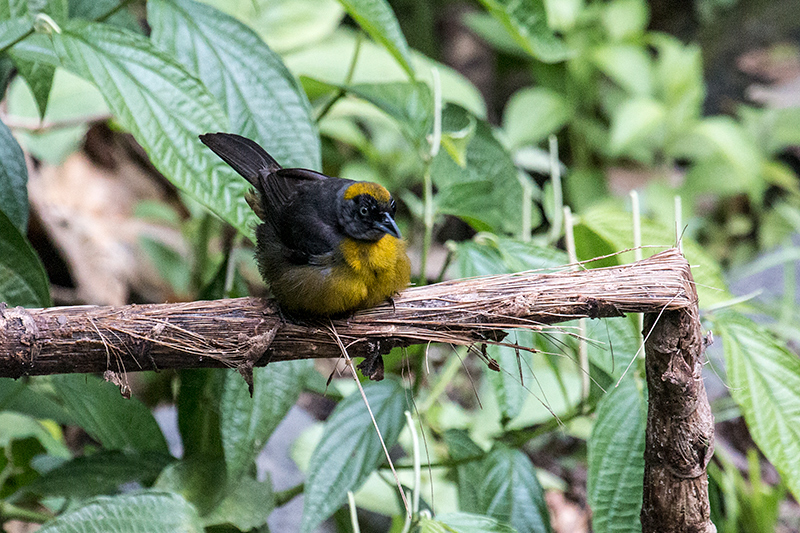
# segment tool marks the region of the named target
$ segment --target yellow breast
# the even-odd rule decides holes
[[[322,266],[309,265],[284,269],[271,283],[273,292],[287,312],[307,315],[332,316],[380,304],[399,291],[407,287],[410,280],[410,262],[407,256],[404,241],[386,235],[377,242],[367,242],[344,238],[339,248],[340,255],[332,265]]]

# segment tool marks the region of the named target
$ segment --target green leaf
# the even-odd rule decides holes
[[[441,515],[437,515],[435,519],[429,518],[423,516],[420,520],[420,533],[516,533],[515,529],[492,518],[475,514],[463,512],[454,512]]]
[[[33,29],[33,22],[30,16],[22,16],[4,20],[0,20],[0,48],[5,48],[20,39]]]
[[[459,462],[474,459],[479,459],[485,455],[485,452],[476,444],[472,441],[465,430],[461,429],[447,429],[443,437],[448,450],[448,454],[451,460]]]
[[[303,48],[319,41],[330,35],[338,28],[346,12],[337,0],[266,0],[235,2],[228,0],[205,0],[203,1],[236,18],[251,28],[274,50],[282,55],[286,52]]]
[[[537,144],[553,133],[558,132],[572,117],[574,112],[564,97],[555,91],[542,87],[534,87],[521,89],[511,97],[503,113],[503,127],[512,147],[518,147],[528,144]]]
[[[494,137],[489,124],[475,117],[476,125],[466,150],[466,165],[463,169],[444,149],[434,158],[431,167],[431,175],[438,190],[435,200],[438,212],[461,217],[480,231],[491,230],[511,233],[519,230],[522,217],[522,189],[516,169],[510,155]],[[448,104],[443,113],[443,122],[452,120],[452,116],[470,117],[469,112],[456,105]]]
[[[406,41],[399,24],[387,0],[339,0],[349,14],[359,25],[362,29],[385,48],[403,68],[410,79],[414,80],[414,70],[411,64],[411,55]]]
[[[190,502],[201,516],[206,516],[214,510],[226,496],[229,486],[226,482],[225,465],[221,458],[198,455],[194,455],[171,464],[162,471],[153,488],[177,493]]]
[[[18,72],[28,84],[35,99],[40,118],[44,118],[46,111],[55,73],[55,67],[43,62],[32,62],[16,57],[12,50],[11,55],[15,62]]]
[[[2,0],[0,3],[0,19],[6,19],[25,16],[32,17],[40,13],[44,13],[50,16],[59,23],[66,19],[67,13],[67,0],[36,0],[32,1],[10,0]]]
[[[38,379],[26,381],[9,378],[0,378],[0,411],[10,411],[26,415],[38,420],[47,419],[66,425],[74,425],[74,421],[64,408],[60,405],[49,395],[40,390]]]
[[[11,220],[0,209],[0,302],[4,302],[10,306],[37,307],[46,307],[50,305],[49,284],[43,265],[28,241],[20,232]]]
[[[10,49],[10,53],[16,61],[25,60],[23,61],[40,62],[55,67],[60,66],[60,62],[53,47],[51,38],[44,34],[34,33]]]
[[[389,115],[397,121],[410,141],[417,147],[423,146],[432,127],[433,117],[433,101],[430,89],[422,82],[396,82],[394,83],[366,84],[357,84],[344,88],[350,93],[371,103]]]
[[[709,117],[699,122],[689,135],[686,142],[694,153],[689,153],[699,161],[687,174],[685,187],[702,192],[714,191],[714,186],[721,187],[723,191],[744,191],[759,197],[764,187],[760,172],[764,163],[764,159],[755,142],[750,139],[742,126],[729,117]],[[715,171],[723,173],[715,175]],[[726,177],[720,181],[720,176]]]
[[[356,491],[366,479],[384,459],[384,453],[368,412],[360,394],[356,391],[341,401],[326,422],[323,436],[312,454],[305,484],[304,503],[301,532],[311,532],[345,502],[347,491]],[[405,423],[403,412],[406,408],[406,397],[402,386],[397,380],[387,379],[381,382],[368,384],[363,388],[388,450],[395,444]]]
[[[455,468],[458,493],[459,509],[479,509],[479,500],[480,482],[484,476],[483,463],[482,459],[486,454],[480,447],[471,440],[467,431],[460,429],[449,429],[443,437],[451,460],[461,462]]]
[[[549,515],[541,486],[529,458],[520,451],[497,444],[484,461],[484,477],[478,489],[479,510],[489,516],[510,523],[519,533],[532,532],[538,533],[551,531]]]
[[[80,18],[92,21],[98,21],[121,4],[125,0],[69,0],[69,18]],[[135,15],[128,9],[118,9],[112,16],[100,22],[116,25],[137,33],[143,33],[140,25]]]
[[[611,118],[610,139],[609,149],[612,155],[616,157],[634,152],[633,147],[647,146],[647,142],[658,129],[663,126],[666,112],[662,104],[649,98],[637,98],[624,101],[613,113]]]
[[[633,95],[642,96],[652,96],[653,90],[651,61],[646,50],[642,47],[630,44],[609,44],[597,48],[594,52],[593,59],[598,68],[621,87]]]
[[[592,323],[592,330],[588,336],[596,341],[587,344],[589,360],[611,377],[619,378],[630,361],[640,349],[641,338],[634,315],[624,317],[610,318]]]
[[[76,458],[61,465],[43,475],[28,487],[25,491],[41,496],[61,496],[70,498],[83,499],[99,495],[120,492],[124,484],[139,483],[145,486],[152,484],[162,469],[175,459],[170,456],[154,453],[143,454],[114,451],[101,451],[90,455]]]
[[[13,135],[6,125],[0,121],[0,211],[4,212],[8,218],[23,235],[26,231],[28,218],[27,169],[23,152]]]
[[[712,317],[714,325],[722,336],[731,395],[741,408],[750,433],[762,452],[780,473],[782,479],[796,498],[800,498],[800,462],[796,461],[800,453],[800,359],[761,326],[737,313],[725,312]]]
[[[610,245],[611,251],[625,250],[633,246],[631,214],[623,211],[608,203],[602,203],[594,206],[580,216],[580,223],[578,227],[593,233]],[[692,274],[696,283],[701,308],[733,298],[727,290],[719,264],[706,253],[696,242],[684,237],[682,241],[683,252],[692,268]],[[642,241],[644,245],[662,245],[666,247],[673,245],[677,241],[675,228],[668,227],[650,219],[642,218],[641,223]],[[576,239],[579,259],[589,259],[595,256],[584,252],[587,244],[597,250],[596,243],[582,239]],[[618,256],[617,261],[629,262],[633,261],[632,252]],[[660,250],[645,248],[642,253],[646,258]]]
[[[331,83],[338,84],[347,78],[349,62],[342,58],[352,58],[358,39],[355,32],[342,27],[327,39],[286,55],[284,61],[292,72],[299,76],[306,76]],[[439,71],[443,101],[459,104],[478,116],[486,116],[485,104],[481,95],[472,83],[453,69],[443,64],[432,60],[423,54],[412,50],[412,57],[415,68],[419,74],[418,79],[427,83],[429,87],[433,87],[431,70],[434,66]],[[406,71],[396,63],[386,49],[371,41],[361,40],[357,65],[351,79],[351,84],[370,83],[407,82],[408,78]]]
[[[249,28],[237,20],[211,7],[189,0],[155,0],[148,3],[148,21],[152,28],[152,40],[175,57],[194,75],[200,79],[222,105],[229,119],[231,131],[255,140],[284,166],[321,169],[321,160],[319,138],[310,116],[310,106],[301,88],[279,57]]]
[[[649,17],[648,7],[644,0],[613,0],[604,6],[601,20],[606,31],[613,40],[618,41],[641,35],[646,29]]]
[[[530,365],[525,359],[531,355],[527,352],[507,346],[487,346],[487,353],[497,361],[501,371],[488,373],[488,378],[498,402],[501,414],[501,423],[505,425],[519,414],[529,394],[530,385],[535,382]],[[525,330],[513,332],[508,342],[514,342],[522,346],[532,347],[534,343],[532,332]]]
[[[46,121],[69,124],[68,126],[37,131],[18,130],[15,135],[26,151],[36,158],[56,166],[61,164],[66,158],[81,146],[89,126],[88,122],[107,115],[109,111],[101,93],[93,84],[62,68],[56,68],[48,100]],[[39,113],[35,98],[27,84],[19,76],[11,83],[8,93],[8,106],[9,114],[27,122],[39,122]]]
[[[110,497],[99,497],[78,508],[61,515],[54,520],[46,523],[38,531],[42,533],[98,533],[112,531],[116,533],[139,533],[145,531],[149,533],[202,533],[204,529],[195,509],[179,495],[160,491],[146,491]]]
[[[105,449],[112,450],[168,453],[166,442],[153,416],[147,407],[136,398],[126,399],[121,395],[118,387],[95,376],[71,374],[51,376],[49,380],[57,397],[77,423],[81,427],[93,438],[102,444]]]
[[[550,269],[560,267],[569,261],[567,254],[555,248],[541,246],[495,235],[483,233],[468,241],[464,241],[454,244],[456,273],[460,278],[507,273],[513,273],[527,270]]]
[[[13,47],[9,54],[22,78],[28,83],[35,97],[40,118],[45,117],[49,94],[52,86],[55,66],[50,62],[30,61],[16,52],[26,45],[20,43]],[[3,11],[7,9],[14,16],[20,16],[24,15],[28,22],[28,30],[32,29],[32,22],[37,14],[42,13],[47,15],[60,25],[66,20],[68,11],[67,0],[46,0],[31,2],[4,2]],[[22,43],[26,43],[35,38],[34,36],[29,36]],[[14,41],[11,41],[2,45],[4,47]],[[0,29],[0,34],[5,33]]]
[[[63,26],[61,34],[52,34],[54,47],[64,66],[97,85],[120,125],[131,133],[148,154],[155,167],[177,186],[191,195],[245,234],[249,234],[256,219],[243,197],[249,185],[202,145],[197,136],[203,132],[227,130],[224,113],[206,88],[177,62],[155,48],[146,38],[112,26],[73,20]]]
[[[311,360],[282,362],[253,369],[254,387],[251,399],[247,384],[237,372],[229,372],[226,377],[220,405],[221,431],[222,439],[229,480],[236,480],[249,469],[254,460],[277,426],[296,402],[305,380],[305,374],[314,367]]]
[[[638,381],[631,376],[622,381],[618,387],[610,390],[598,403],[597,417],[588,444],[588,478],[587,495],[592,511],[592,527],[595,532],[641,532],[640,514],[643,488],[645,433],[647,414],[647,400]]]
[[[499,20],[508,31],[516,43],[522,47],[526,52],[535,58],[547,63],[553,63],[563,61],[572,55],[568,47],[558,38],[554,34],[548,25],[547,16],[543,0],[531,0],[524,2],[513,0],[481,0],[481,2],[495,19]]]
[[[210,513],[203,518],[204,525],[208,526],[219,525],[231,525],[242,531],[249,531],[266,523],[268,517],[275,505],[274,496],[270,482],[259,482],[250,477],[244,477],[235,489]]]
[[[38,441],[46,452],[55,457],[66,459],[70,457],[70,452],[64,443],[56,439],[44,425],[39,421],[27,416],[15,413],[5,412],[0,412],[0,448],[6,448],[16,441],[32,438]]]

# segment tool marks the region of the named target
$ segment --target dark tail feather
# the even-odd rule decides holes
[[[200,140],[229,165],[252,184],[258,191],[262,189],[259,176],[262,172],[266,176],[282,168],[262,147],[255,142],[240,135],[219,132],[199,135]]]

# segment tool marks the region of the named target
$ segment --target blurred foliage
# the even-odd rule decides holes
[[[572,259],[563,251],[564,206],[575,212],[574,240],[579,261],[615,253],[589,266],[610,266],[633,260],[632,248],[632,216],[619,192],[637,188],[642,202],[642,233],[646,256],[681,239],[684,252],[694,267],[703,314],[723,336],[730,391],[756,444],[783,478],[777,487],[764,484],[754,448],[744,475],[724,454],[710,468],[712,514],[720,532],[772,531],[787,491],[799,499],[800,366],[786,341],[800,339],[795,301],[797,248],[787,239],[800,233],[800,184],[782,154],[800,144],[800,109],[740,106],[733,115],[703,116],[705,85],[700,47],[649,29],[649,6],[642,0],[482,0],[464,11],[450,11],[446,2],[411,7],[401,0],[284,0],[16,1],[0,0],[0,69],[6,124],[0,128],[0,302],[30,307],[51,305],[46,270],[25,235],[29,216],[24,151],[44,164],[59,165],[80,147],[91,122],[108,119],[114,130],[131,133],[157,170],[177,188],[186,217],[164,203],[142,202],[134,214],[176,230],[190,246],[182,249],[142,235],[139,244],[177,299],[207,299],[248,295],[252,288],[252,213],[243,198],[248,185],[196,140],[206,131],[233,131],[255,139],[281,162],[386,185],[402,203],[398,222],[418,258],[419,281],[557,268]],[[310,531],[339,511],[351,490],[357,507],[392,518],[392,531],[552,531],[545,490],[571,491],[564,471],[586,470],[593,531],[639,531],[646,398],[636,321],[631,317],[590,323],[587,369],[578,365],[579,341],[567,333],[508,332],[532,353],[489,346],[502,372],[488,373],[461,349],[415,346],[386,356],[387,369],[396,375],[364,389],[385,441],[396,453],[400,479],[415,503],[413,520],[407,521],[362,399],[349,381],[328,384],[308,360],[256,369],[253,397],[235,371],[196,370],[158,377],[169,384],[147,404],[175,403],[182,447],[170,449],[150,409],[136,397],[125,401],[113,385],[91,376],[56,376],[0,382],[0,518],[46,522],[41,531],[265,531],[270,511],[304,492],[302,531]],[[326,394],[338,403],[327,421],[315,424],[295,441],[292,458],[306,474],[306,484],[280,492],[256,473],[255,458],[303,390]],[[433,20],[452,15],[483,39],[498,67],[498,95],[489,102],[469,79],[439,61]],[[783,266],[786,296],[776,306],[750,302],[739,309],[767,318],[758,324],[727,308],[736,303],[724,283],[732,265],[738,277]],[[555,472],[531,461],[561,439],[574,444]],[[699,0],[694,7],[704,21],[736,3],[732,0]],[[413,467],[427,460],[436,466],[415,477]],[[83,439],[68,438],[63,427],[81,427]]]

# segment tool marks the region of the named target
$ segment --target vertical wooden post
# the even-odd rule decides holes
[[[644,486],[641,519],[643,533],[715,533],[717,528],[711,523],[706,467],[713,453],[714,443],[713,419],[701,375],[705,341],[702,337],[697,304],[685,309],[646,314],[644,320],[646,367],[649,401],[646,434]],[[687,288],[697,300],[690,272],[687,267]]]

